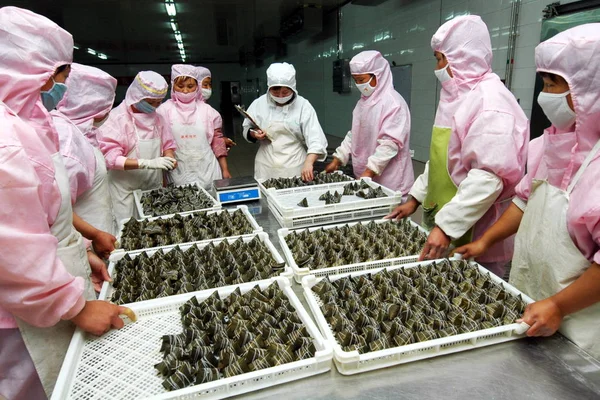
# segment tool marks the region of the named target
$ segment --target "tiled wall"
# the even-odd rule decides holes
[[[389,0],[375,7],[347,5],[342,8],[342,58],[350,58],[362,50],[373,49],[380,51],[390,62],[394,61],[397,65],[412,64],[411,114],[412,118],[411,148],[415,150],[415,159],[423,161],[428,159],[431,130],[436,107],[439,88],[434,73],[434,60],[430,44],[431,37],[442,23],[458,15],[473,14],[480,15],[490,30],[494,52],[493,69],[501,78],[505,78],[511,7],[511,0]],[[283,60],[293,64],[297,71],[298,90],[316,109],[321,123],[326,133],[342,137],[350,127],[352,110],[360,96],[354,86],[350,95],[341,95],[332,91],[332,65],[337,56],[337,39],[335,33],[335,15],[330,15],[325,18],[327,37],[320,40],[311,39],[298,44],[288,46],[288,56]],[[542,9],[553,0],[522,0],[512,89],[528,116],[531,111],[535,78],[534,47],[539,43]],[[264,86],[266,69],[272,60],[265,60],[264,68],[246,68],[246,79],[260,78]],[[245,94],[243,100],[247,106],[255,96],[251,94]]]

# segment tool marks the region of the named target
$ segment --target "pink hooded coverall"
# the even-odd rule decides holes
[[[369,97],[362,95],[353,111],[352,128],[334,154],[345,166],[351,157],[354,173],[357,178],[368,168],[377,174],[373,180],[395,191],[401,191],[403,195],[407,195],[414,182],[414,174],[409,146],[410,142],[410,113],[407,104],[400,94],[394,90],[391,70],[388,62],[378,51],[364,51],[353,57],[350,63],[351,74],[374,74],[378,82],[373,93]]]
[[[177,64],[172,66],[171,79],[171,98],[165,102],[158,108],[157,113],[163,117],[166,122],[166,128],[176,141],[178,150],[176,156],[178,163],[177,169],[169,172],[174,184],[180,185],[198,182],[206,189],[211,189],[213,180],[223,178],[217,158],[227,156],[227,152],[221,129],[222,123],[220,115],[211,107],[202,100],[197,66]],[[193,78],[199,83],[195,93],[189,95],[174,91],[174,80],[181,76],[188,76]]]
[[[40,97],[41,87],[53,76],[55,69],[72,61],[73,41],[72,36],[47,18],[16,7],[2,7],[0,11],[0,70],[0,123],[2,130],[0,137],[0,174],[2,181],[0,188],[0,262],[0,378],[0,395],[10,399],[43,398],[44,394],[38,375],[16,325],[15,316],[20,320],[19,325],[28,324],[33,327],[52,327],[78,314],[85,305],[84,278],[71,275],[59,257],[59,240],[53,233],[53,226],[58,225],[69,227],[70,201],[63,201],[59,180],[66,183],[65,171],[58,153],[58,136],[52,125],[50,116],[42,104]],[[67,346],[70,337],[55,334],[48,328],[46,343],[31,350],[51,351],[46,358],[44,369],[57,375],[64,356],[62,352],[65,338]],[[81,243],[81,250],[85,255],[85,249]],[[51,393],[52,381],[48,388]]]
[[[600,202],[596,195],[600,190],[600,152],[591,153],[600,139],[600,23],[577,26],[560,33],[537,46],[535,55],[537,71],[560,75],[568,84],[575,113],[575,123],[572,129],[560,130],[553,125],[546,129],[542,136],[531,141],[529,147],[528,172],[516,188],[515,204],[525,211],[518,233],[510,281],[535,299],[540,300],[553,295],[568,286],[582,275],[592,262],[600,264]],[[596,303],[564,318],[559,331],[596,358],[600,360],[600,341],[597,336],[600,325],[600,303]],[[558,193],[554,199],[549,193],[545,196],[544,211],[534,208],[537,190],[544,187],[544,181],[550,186],[549,190]],[[536,218],[539,214],[557,221],[557,229],[552,229],[552,223],[544,223],[544,218]],[[577,173],[588,155],[592,157],[576,181]],[[535,216],[528,219],[528,214]]]
[[[431,48],[445,55],[454,78],[443,83],[433,128],[451,128],[451,134],[447,152],[447,172],[458,189],[454,197],[435,214],[435,224],[454,240],[460,238],[473,228],[473,240],[477,239],[502,215],[515,193],[515,187],[524,175],[529,135],[529,126],[527,118],[513,95],[491,69],[492,59],[492,49],[490,37],[487,27],[480,17],[472,15],[454,18],[441,26],[432,38]],[[504,272],[504,265],[511,259],[513,251],[513,236],[495,245],[477,260],[500,277]],[[422,204],[428,191],[429,161],[424,173],[418,177],[409,193]]]
[[[110,233],[115,235],[117,229],[113,214],[105,158],[97,147],[93,119],[108,115],[114,100],[117,80],[98,68],[72,63],[69,77],[66,82],[68,89],[56,110],[52,110],[53,121],[59,134],[60,144],[60,151],[69,176],[73,209],[82,219],[99,230]],[[87,138],[83,132],[89,133]]]

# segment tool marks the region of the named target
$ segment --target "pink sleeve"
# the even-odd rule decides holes
[[[84,280],[69,274],[57,255],[57,239],[51,234],[48,224],[48,217],[40,201],[39,194],[43,189],[34,169],[22,148],[15,146],[5,146],[0,149],[0,174],[3,178],[0,184],[0,229],[0,267],[0,306],[14,315],[35,326],[46,327],[54,325],[63,318],[68,318],[77,314],[86,302],[83,298]]]
[[[97,130],[97,137],[100,149],[104,156],[106,163],[108,169],[124,170],[125,161],[130,151],[129,144],[127,138],[127,132],[128,126],[119,126],[119,121],[122,119],[115,115],[115,118],[110,118]]]
[[[158,114],[159,124],[159,128],[161,139],[161,151],[163,155],[166,150],[177,150],[177,145],[172,133],[169,121],[165,117],[162,113]]]
[[[532,181],[536,176],[540,169],[544,148],[544,136],[531,140],[528,147],[527,174],[523,177],[516,187],[515,189],[517,197],[526,202],[527,202],[530,195]]]
[[[478,169],[494,174],[502,180],[505,188],[510,188],[517,184],[523,176],[525,165],[524,153],[521,144],[522,138],[517,134],[515,126],[515,117],[508,113],[497,111],[483,111],[472,123],[463,141],[461,151],[461,157],[464,166],[467,170]]]
[[[216,157],[218,158],[227,156],[227,151],[225,143],[224,137],[220,128],[214,130],[214,132],[211,143],[211,147]]]

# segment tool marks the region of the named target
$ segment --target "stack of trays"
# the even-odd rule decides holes
[[[528,328],[526,324],[516,322],[531,299],[478,264],[460,260],[436,260],[357,272],[347,275],[336,275],[320,278],[310,275],[304,277],[302,283],[306,299],[320,329],[334,349],[334,361],[341,374],[354,374],[394,365],[495,344],[521,338]],[[384,262],[378,261],[372,263],[374,267]]]
[[[102,398],[157,399],[194,398],[210,399],[227,397],[261,389],[325,372],[331,369],[332,348],[323,338],[293,292],[287,279],[277,278],[272,280],[230,286],[132,304],[131,309],[138,315],[138,322],[125,325],[124,329],[111,331],[99,338],[87,335],[78,329],[74,334],[56,385],[52,399],[98,399]],[[259,317],[261,313],[249,314],[245,305],[248,301],[258,310],[269,310],[274,317],[252,322],[252,316]],[[218,332],[219,339],[210,344],[194,347],[201,342],[206,342],[206,334],[214,335]],[[184,326],[198,326],[198,337],[184,333]],[[259,364],[252,361],[256,354],[268,353]],[[250,335],[244,334],[245,339],[241,340],[242,325],[248,325]],[[166,357],[171,358],[189,360],[178,364]],[[221,316],[220,320],[205,317],[216,313]],[[190,369],[186,364],[196,359],[200,360]],[[183,350],[174,350],[178,346]]]
[[[146,218],[185,212],[202,211],[212,211],[221,209],[221,204],[197,183],[188,185],[174,186],[144,191],[138,190],[133,192],[137,214],[141,218]]]
[[[352,220],[383,216],[392,211],[395,206],[402,202],[402,193],[393,191],[373,181],[369,178],[363,178],[359,181],[343,182],[277,190],[273,188],[265,190],[270,210],[282,227],[296,228],[335,223]],[[336,202],[322,200],[327,197],[335,198]],[[352,190],[352,185],[355,189],[358,185],[359,190]]]
[[[399,222],[383,219],[293,230],[283,228],[278,231],[280,245],[297,282],[301,283],[302,278],[309,274],[319,277],[336,274],[348,273],[368,269],[373,261],[386,259],[386,266],[392,266],[415,262],[427,238],[427,231],[409,219],[404,219]]]

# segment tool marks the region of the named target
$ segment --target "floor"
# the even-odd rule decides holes
[[[234,177],[247,176],[253,176],[254,172],[254,159],[259,145],[247,142],[242,136],[241,129],[241,117],[234,124],[234,130],[233,139],[237,145],[230,150],[228,158],[228,164],[230,172]],[[338,147],[343,138],[327,135],[329,160],[337,145]],[[413,166],[415,177],[419,176],[424,170],[425,164],[421,162],[413,160]],[[420,207],[412,218],[415,222],[420,223],[422,218],[422,212]],[[315,163],[315,170],[319,171],[324,169],[326,163]]]

